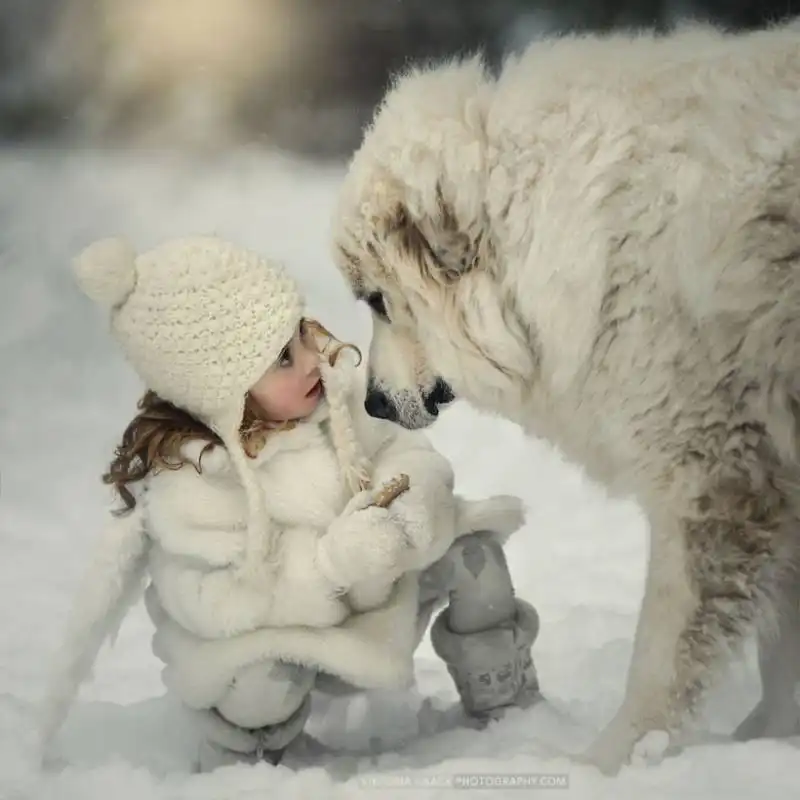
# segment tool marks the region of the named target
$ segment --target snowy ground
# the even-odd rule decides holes
[[[312,728],[326,741],[363,755],[379,739],[382,756],[344,755],[314,763],[299,757],[278,768],[234,768],[207,775],[190,774],[193,736],[179,710],[162,693],[158,663],[149,651],[150,624],[140,607],[126,621],[116,646],[102,653],[93,682],[86,686],[58,741],[62,761],[42,771],[30,761],[31,717],[91,541],[98,531],[108,494],[98,481],[141,388],[104,333],[104,322],[72,284],[67,260],[94,237],[124,231],[142,248],[172,235],[215,232],[286,260],[308,291],[312,308],[342,336],[366,343],[370,324],[365,310],[355,308],[326,253],[329,206],[341,171],[246,151],[200,162],[156,153],[133,155],[17,150],[0,152],[0,628],[0,792],[2,800],[180,799],[248,800],[252,798],[451,797],[453,789],[442,785],[458,774],[568,775],[569,789],[543,789],[537,794],[564,798],[794,797],[800,780],[800,752],[789,742],[730,743],[725,736],[755,702],[758,687],[752,652],[728,671],[710,700],[701,743],[657,764],[636,763],[612,781],[562,755],[579,750],[612,713],[621,696],[642,588],[647,529],[635,505],[609,500],[545,444],[524,440],[514,427],[456,406],[430,433],[437,444],[456,464],[460,490],[475,496],[501,491],[521,494],[529,506],[529,522],[508,547],[519,595],[538,606],[543,627],[534,652],[547,702],[527,712],[515,712],[485,732],[456,731],[414,740],[422,694],[444,707],[455,697],[445,670],[425,641],[418,655],[418,692],[402,694],[380,693],[315,708]],[[476,788],[475,797],[526,797],[525,791]]]

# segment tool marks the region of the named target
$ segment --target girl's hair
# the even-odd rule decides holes
[[[217,434],[190,414],[148,390],[137,403],[138,413],[125,429],[121,442],[115,449],[115,456],[101,481],[113,486],[125,505],[115,513],[125,514],[136,506],[136,500],[128,485],[142,480],[149,474],[165,469],[178,469],[188,463],[200,473],[202,456],[215,446],[222,446],[222,441]],[[269,433],[292,428],[297,423],[290,421],[277,423],[266,419],[258,404],[247,394],[240,432],[243,448],[249,457],[254,458],[261,450]],[[343,350],[350,349],[361,359],[361,352],[355,345],[339,342],[318,320],[304,319],[301,323],[301,334],[308,339],[332,367]],[[183,455],[182,446],[193,439],[206,442],[196,463]]]

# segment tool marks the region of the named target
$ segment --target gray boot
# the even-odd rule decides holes
[[[485,719],[502,714],[502,709],[511,706],[528,706],[540,697],[538,680],[530,652],[539,628],[538,614],[530,604],[516,598],[505,555],[501,545],[490,532],[478,532],[458,538],[443,557],[420,575],[420,615],[426,622],[428,613],[445,597],[449,605],[436,618],[431,631],[431,639],[435,652],[445,662],[458,690],[465,711],[473,717]]]
[[[449,608],[442,611],[435,620],[431,632],[431,641],[436,653],[444,661],[455,684],[466,714],[483,721],[500,717],[508,707],[528,707],[541,698],[537,674],[532,660],[531,649],[539,630],[538,614],[532,605],[517,598],[515,617],[492,628],[472,633],[454,633],[449,626]]]

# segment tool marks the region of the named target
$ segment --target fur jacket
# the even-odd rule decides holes
[[[339,469],[328,428],[325,404],[308,420],[289,430],[273,433],[253,462],[270,516],[264,531],[270,556],[261,573],[242,569],[247,514],[244,490],[223,447],[213,447],[201,456],[202,442],[184,444],[184,455],[194,463],[152,474],[144,482],[133,514],[112,520],[79,596],[62,658],[62,677],[52,685],[50,719],[57,726],[81,680],[85,679],[100,646],[147,581],[146,606],[155,625],[154,652],[165,664],[164,683],[192,708],[212,707],[239,669],[256,661],[276,658],[321,669],[363,688],[404,686],[413,679],[413,654],[422,633],[417,623],[417,573],[443,556],[456,536],[480,530],[492,531],[503,540],[524,523],[520,500],[503,496],[470,502],[453,493],[453,471],[448,461],[432,447],[426,436],[367,416],[358,397],[349,398],[356,437],[371,465],[374,488],[404,472],[412,487],[391,504],[402,508],[411,542],[396,562],[387,566],[369,530],[341,532],[348,524],[342,513],[352,503]],[[330,565],[347,565],[352,576],[364,571],[364,580],[339,577]],[[375,563],[384,564],[384,575],[374,573]]]
[[[153,541],[150,559],[151,584],[146,603],[156,629],[154,652],[165,661],[164,681],[192,707],[212,706],[239,668],[257,660],[277,658],[322,669],[362,688],[406,685],[413,675],[413,654],[418,642],[416,573],[442,557],[456,536],[484,528],[505,537],[523,522],[518,500],[498,496],[488,501],[466,501],[453,493],[453,473],[449,462],[432,447],[425,435],[359,414],[353,413],[358,440],[372,466],[375,487],[405,472],[413,487],[393,504],[405,504],[405,516],[418,530],[406,555],[387,574],[355,584],[334,579],[321,554],[339,545],[338,531],[332,530],[348,500],[322,412],[294,429],[271,436],[254,462],[272,522],[267,535],[276,560],[260,575],[241,574],[236,566],[244,547],[245,506],[242,487],[236,482],[226,452],[218,448],[202,457],[202,474],[191,468],[161,473],[149,482],[146,494],[148,531]],[[374,564],[372,531],[363,529],[355,547],[343,536],[340,543],[356,574]],[[200,444],[192,444],[190,456],[199,456]]]

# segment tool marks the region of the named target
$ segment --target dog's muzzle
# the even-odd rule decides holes
[[[418,400],[402,403],[404,413],[401,414],[400,404],[391,395],[380,388],[371,378],[368,383],[364,407],[367,413],[373,417],[401,424],[406,427],[420,427],[418,417],[423,417],[422,408],[428,417],[428,423],[437,417],[441,407],[453,401],[455,396],[450,386],[443,379],[438,379],[430,391],[422,394],[421,408]],[[410,410],[412,415],[406,418]],[[414,413],[415,405],[418,413]],[[423,427],[426,421],[422,421]]]
[[[393,422],[397,422],[399,417],[397,407],[388,394],[379,388],[370,380],[367,390],[364,406],[367,413],[374,418],[383,419]]]

